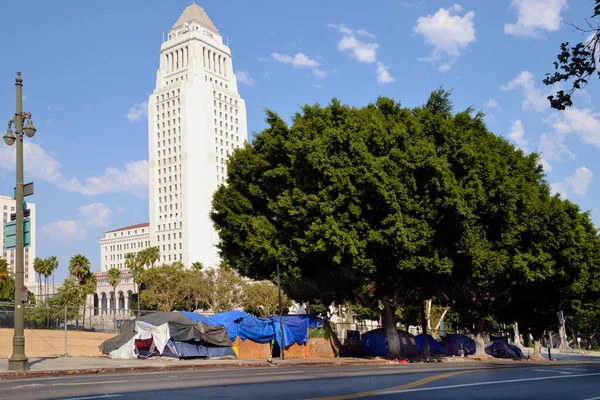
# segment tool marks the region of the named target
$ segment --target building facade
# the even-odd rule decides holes
[[[26,202],[27,206],[30,211],[30,246],[25,247],[24,252],[24,282],[30,292],[37,293],[36,274],[33,268],[33,263],[36,256],[36,208],[34,203]],[[16,212],[16,202],[13,198],[6,196],[0,196],[0,210],[3,222],[0,227],[0,232],[2,239],[2,251],[0,257],[6,260],[14,272],[15,268],[15,250],[11,249],[7,250],[5,246],[5,224],[10,221],[11,214]]]
[[[101,271],[106,272],[111,268],[115,267],[121,270],[127,269],[125,262],[125,254],[130,253],[136,253],[144,249],[150,247],[150,234],[149,223],[141,223],[106,232],[104,236],[100,241],[101,251]]]
[[[233,71],[231,50],[224,43],[221,34],[202,8],[194,3],[185,9],[173,26],[160,50],[160,64],[157,72],[156,89],[148,98],[149,148],[149,189],[150,241],[152,246],[158,246],[161,253],[161,262],[168,263],[181,260],[187,267],[198,260],[208,267],[218,265],[218,255],[216,247],[218,237],[209,218],[212,196],[219,184],[224,183],[227,175],[226,160],[233,150],[243,145],[247,138],[246,114],[245,103],[238,93],[236,78]]]

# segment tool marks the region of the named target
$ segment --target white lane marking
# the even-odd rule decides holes
[[[540,372],[553,372],[562,374],[566,375],[573,374],[570,372],[563,371],[556,369],[532,369],[533,371]]]
[[[112,398],[117,397],[121,397],[124,395],[120,394],[104,394],[106,395],[92,396],[86,397],[82,397],[66,398],[61,400],[84,400],[97,399]]]
[[[6,379],[0,380],[0,384],[11,383],[9,384],[27,381],[31,382],[33,380],[39,381],[52,380],[56,380],[61,378],[55,377],[50,377],[48,378],[36,378],[16,379]]]
[[[26,385],[23,385],[15,386],[9,389],[18,389],[28,387],[35,387],[44,386],[41,384],[30,384]]]
[[[585,400],[600,400],[600,397],[593,397],[595,398],[582,399]]]
[[[256,373],[248,376],[265,375],[276,375],[291,374],[295,374],[300,372],[294,371],[283,371],[285,372],[280,372],[262,373]]]
[[[561,369],[566,370],[583,371],[590,371],[590,369],[584,368],[575,368],[561,367]]]
[[[500,384],[525,382],[558,379],[564,379],[580,377],[595,376],[600,375],[600,373],[593,373],[589,374],[564,375],[530,378],[507,380],[496,381],[478,382],[465,384],[461,384],[442,386],[409,389],[374,393],[373,395],[385,395],[406,393],[411,392],[415,392],[439,390],[458,388],[469,387],[493,385]]]
[[[51,385],[54,386],[69,386],[88,385],[109,384],[114,383],[125,383],[129,381],[123,380],[120,381],[104,381],[84,382],[64,383],[56,383]]]

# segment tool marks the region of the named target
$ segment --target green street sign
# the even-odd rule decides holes
[[[16,248],[16,221],[11,221],[6,223],[4,231],[5,235],[5,249],[12,249]],[[31,237],[30,231],[31,223],[30,218],[24,218],[24,247],[30,246]]]

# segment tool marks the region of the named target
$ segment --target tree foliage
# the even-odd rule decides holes
[[[554,64],[555,71],[553,74],[547,73],[543,82],[547,85],[553,85],[565,81],[571,81],[571,86],[567,91],[561,90],[557,91],[556,94],[548,97],[551,107],[559,110],[563,110],[573,105],[572,99],[572,95],[575,91],[584,87],[594,75],[600,76],[600,71],[598,71],[597,62],[599,56],[598,51],[600,47],[600,28],[590,25],[588,29],[578,29],[583,32],[590,35],[587,39],[572,46],[569,42],[565,42],[560,45],[560,51]],[[600,15],[600,0],[595,0],[594,11],[591,19]]]
[[[257,282],[249,282],[243,285],[243,297],[242,301],[245,311],[259,317],[265,317],[278,314],[279,312],[279,298],[278,289],[276,285],[269,281],[261,281]],[[287,313],[292,304],[286,294],[282,292],[281,299],[283,314]]]

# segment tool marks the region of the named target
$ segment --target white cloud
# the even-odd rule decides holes
[[[524,133],[524,128],[521,120],[516,120],[512,125],[511,130],[508,136],[516,145],[524,151],[527,152],[527,141],[524,137],[525,131]]]
[[[545,158],[541,157],[540,158],[540,163],[542,166],[544,170],[544,172],[548,173],[552,171],[552,166]]]
[[[338,45],[338,49],[343,52],[350,51],[352,55],[357,61],[367,63],[373,63],[377,61],[376,51],[379,47],[379,43],[367,43],[362,41],[358,39],[354,36],[343,36]]]
[[[391,83],[395,81],[395,78],[391,77],[391,76],[388,70],[388,67],[383,64],[382,62],[378,62],[377,67],[377,78],[378,82],[384,84]]]
[[[309,57],[302,53],[297,53],[296,55],[292,56],[275,52],[271,54],[273,60],[286,64],[291,64],[295,68],[315,68],[320,66],[320,63],[318,61],[310,59]]]
[[[56,106],[48,105],[47,108],[50,111],[62,111],[63,109],[64,108]]]
[[[79,207],[79,214],[83,217],[85,225],[96,227],[100,227],[105,228],[108,224],[108,219],[112,213],[111,209],[103,203],[93,203],[86,206]]]
[[[504,33],[517,36],[524,36],[534,38],[541,38],[543,31],[551,32],[556,31],[560,28],[561,22],[561,12],[567,8],[567,0],[512,0],[511,7],[517,10],[517,22],[512,24],[508,23],[504,25]]]
[[[85,232],[83,226],[80,222],[71,220],[62,220],[47,224],[42,227],[42,232],[62,241],[82,239]]]
[[[324,87],[322,85],[318,85],[317,84],[313,85],[313,86],[318,89],[322,89]]]
[[[600,120],[598,120],[598,114],[587,108],[581,109],[571,107],[559,113],[554,114],[546,120],[555,130],[559,134],[563,134],[574,133],[578,135],[582,141],[593,145],[600,148]]]
[[[550,161],[554,161],[558,162],[562,161],[566,158],[571,160],[575,158],[575,155],[568,149],[564,143],[565,138],[564,135],[555,134],[551,135],[543,133],[540,137],[538,145],[538,150],[547,162]]]
[[[133,194],[140,197],[146,197],[148,193],[147,191],[148,185],[148,162],[144,160],[130,162],[126,164],[124,169],[112,168],[106,168],[105,173],[99,176],[86,178],[83,184],[79,179],[74,178],[60,185],[64,190],[79,192],[85,195],[94,195],[112,192],[125,192]]]
[[[244,71],[237,71],[235,74],[236,77],[238,82],[243,83],[249,86],[254,87],[256,83],[254,79],[250,77],[249,73]]]
[[[145,102],[133,105],[125,116],[130,122],[133,122],[141,120],[142,118],[147,116],[148,108],[148,104],[146,100]]]
[[[491,98],[486,102],[485,107],[491,110],[495,109],[501,111],[501,107],[500,109],[498,102],[493,98]]]
[[[592,171],[585,167],[579,167],[574,173],[574,174],[566,178],[561,182],[552,183],[551,188],[553,193],[559,193],[566,198],[570,197],[572,195],[576,197],[581,197],[585,195],[592,181],[593,175]]]
[[[529,110],[542,111],[548,108],[549,104],[547,98],[549,94],[546,94],[536,87],[533,75],[530,71],[522,71],[518,76],[505,85],[501,86],[500,90],[505,91],[516,90],[520,90],[524,98],[522,105],[523,110]]]
[[[462,11],[462,7],[458,4],[454,4],[451,8],[440,8],[435,14],[419,17],[416,24],[413,28],[413,32],[422,36],[426,42],[434,47],[430,57],[423,60],[435,62],[450,58],[450,61],[443,61],[439,67],[440,72],[445,72],[451,69],[454,62],[462,52],[468,45],[476,40],[474,20],[475,13],[470,11],[461,16],[456,14]]]
[[[314,74],[316,79],[323,79],[328,75],[327,71],[322,70],[317,68],[316,67],[313,71]]]
[[[387,66],[380,61],[378,61],[377,52],[379,45],[375,40],[375,36],[364,29],[353,30],[342,24],[328,24],[328,27],[337,29],[342,36],[337,47],[342,52],[349,52],[354,59],[362,63],[376,63],[377,67],[376,70],[377,82],[384,84],[396,81],[390,74]],[[361,40],[359,37],[363,37],[372,40],[371,42]]]
[[[140,161],[133,161],[126,164],[124,169],[112,168],[107,168],[104,175],[85,179],[85,184],[81,183],[78,178],[65,178],[61,171],[62,167],[59,161],[55,157],[32,140],[24,141],[24,170],[29,178],[49,182],[63,189],[89,195],[111,192],[124,192],[143,197],[147,196],[148,178],[148,162],[144,160]],[[14,171],[16,166],[16,153],[14,147],[0,146],[0,170]]]

